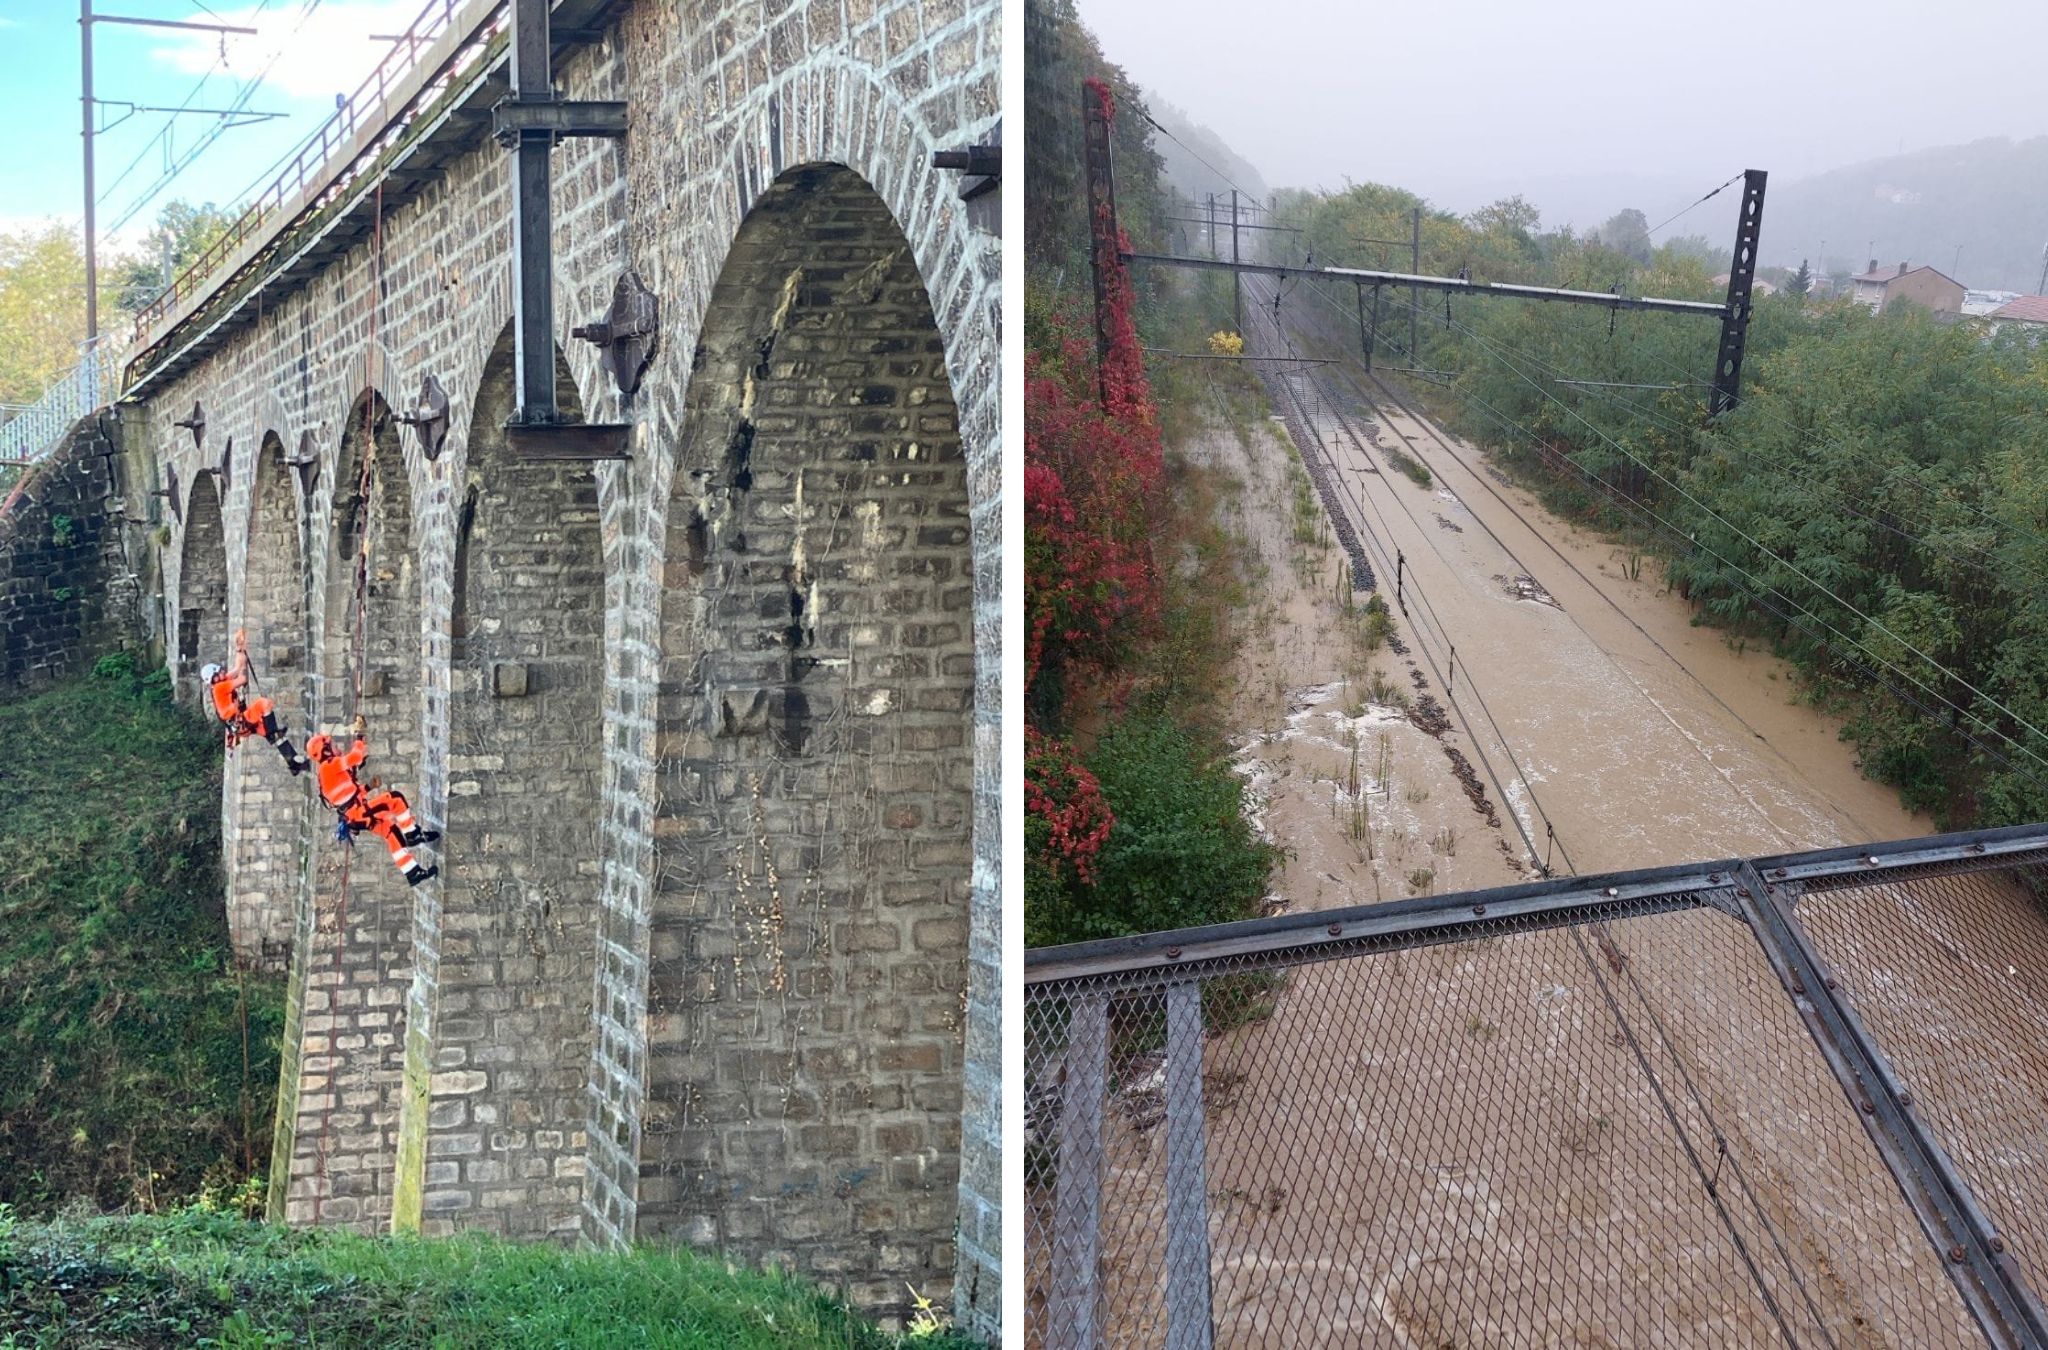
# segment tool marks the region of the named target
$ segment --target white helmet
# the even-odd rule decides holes
[[[200,672],[200,676],[203,682],[210,684],[216,680],[222,673],[222,666],[216,663],[210,663],[203,666]]]

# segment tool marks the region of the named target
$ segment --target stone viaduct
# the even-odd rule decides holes
[[[992,212],[934,154],[999,136],[999,8],[986,0],[557,0],[555,79],[564,98],[624,102],[624,136],[562,141],[552,160],[558,399],[580,418],[628,427],[623,458],[542,458],[507,444],[513,370],[510,157],[489,135],[489,105],[505,91],[505,11],[490,0],[435,0],[430,42],[388,96],[352,168],[284,203],[207,282],[143,323],[126,365],[119,435],[160,496],[161,635],[185,694],[238,628],[297,738],[366,717],[370,762],[445,838],[422,851],[440,876],[409,890],[371,836],[344,847],[313,787],[257,742],[230,761],[223,800],[230,928],[243,956],[291,972],[270,1211],[288,1223],[699,1246],[799,1270],[885,1318],[902,1318],[912,1291],[953,1301],[963,1325],[993,1335],[999,1306],[999,247]],[[658,302],[657,347],[634,391],[573,327],[600,319],[629,275]]]

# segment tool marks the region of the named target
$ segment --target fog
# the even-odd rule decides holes
[[[2048,51],[2048,5],[2038,0],[1965,0],[1939,7],[1902,0],[1804,0],[1677,6],[1632,0],[1433,0],[1401,5],[1314,0],[1270,0],[1252,5],[1206,0],[1076,0],[1082,19],[1137,82],[1211,128],[1277,186],[1341,187],[1346,180],[1394,182],[1459,213],[1516,192],[1541,207],[1546,225],[1592,226],[1622,206],[1638,206],[1657,223],[1744,167],[1769,169],[1773,186],[1862,160],[1993,136],[2024,138],[2048,133],[2039,64]],[[1673,227],[1720,237],[1732,220],[1732,191]]]

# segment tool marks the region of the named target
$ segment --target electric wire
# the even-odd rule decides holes
[[[1152,117],[1149,111],[1139,107],[1140,114],[1149,125],[1180,147],[1224,182],[1250,199],[1256,205],[1264,206],[1263,199],[1231,178]]]
[[[1646,231],[1646,235],[1651,236],[1715,196],[1745,176],[1741,171],[1661,222]]]
[[[1721,1195],[1710,1177],[1689,1132],[1684,1128],[1662,1085],[1660,1076],[1652,1065],[1626,1012],[1600,972],[1592,953],[1587,949],[1583,933],[1574,928],[1573,935],[1579,954],[1601,990],[1609,1009],[1660,1103],[1703,1187],[1742,1258],[1743,1262],[1773,1318],[1787,1337],[1788,1341],[1792,1339],[1782,1313]],[[1821,1319],[1810,1288],[1791,1260],[1789,1252],[1778,1227],[1763,1209],[1754,1189],[1739,1159],[1735,1159],[1737,1182],[1750,1206],[1763,1226],[1779,1256],[1780,1261],[1784,1264],[1816,1324],[1821,1326],[1824,1339],[1831,1345],[1836,1344]],[[1662,1020],[1649,1005],[1647,998],[1639,983],[1635,987],[1636,996],[1650,1012],[1652,1027],[1664,1044],[1666,1051],[1678,1067],[1680,1079],[1711,1131],[1720,1156],[1726,1157],[1725,1134],[1685,1067]],[[1473,684],[1472,690],[1501,744],[1529,792],[1531,802],[1540,816],[1542,812],[1534,791],[1515,758],[1510,744]],[[1441,619],[1418,583],[1417,590],[1418,600],[1427,610],[1438,631],[1439,637],[1449,644]],[[1487,526],[1480,522],[1487,532],[1515,564],[1526,572],[1527,568],[1502,539]],[[1390,493],[1408,517],[1411,524],[1422,537],[1430,538],[1398,493]],[[1333,399],[1330,403],[1331,411],[1363,453],[1364,447],[1345,421],[1341,409]],[[1278,320],[1278,303],[1276,298],[1272,322],[1293,354],[1299,350]],[[1419,622],[1416,626],[1417,642],[1427,660],[1429,655],[1427,645],[1423,642],[1423,627]],[[1563,853],[1565,844],[1558,838],[1546,815],[1544,820],[1551,837]],[[1363,536],[1378,543],[1383,556],[1386,543],[1375,538],[1369,527],[1362,531]],[[1381,414],[1382,419],[1396,435],[1408,440],[1405,435]],[[1289,392],[1299,406],[1299,396],[1289,385]],[[1568,869],[1575,871],[1566,852],[1565,858]],[[1371,400],[1360,388],[1359,392],[1371,407]],[[1524,830],[1524,840],[1533,847],[1533,843]],[[1382,529],[1387,529],[1385,518],[1381,515]],[[1352,499],[1363,502],[1362,488],[1361,495]],[[1477,738],[1473,737],[1476,750],[1478,747]],[[1409,441],[1411,450],[1417,448]],[[1361,524],[1365,523],[1361,510]],[[1350,372],[1346,369],[1345,374],[1349,378]],[[1434,660],[1430,663],[1435,671]]]
[[[1992,755],[2004,765],[2047,791],[2048,785],[2030,770],[2016,763],[2000,750],[1960,730],[1956,723],[1957,717],[1969,717],[1972,722],[1991,731],[1995,735],[2029,757],[2039,762],[2048,763],[2020,742],[2005,734],[2001,729],[1970,712],[1937,691],[1932,689],[1871,650],[1859,639],[1853,638],[1807,609],[1800,608],[1801,614],[1822,624],[1842,642],[1852,645],[1864,658],[1861,662],[1852,657],[1847,658],[1853,666],[1857,666],[1869,673],[1890,691],[1932,719],[1939,720],[1940,714],[1918,698],[1908,693],[1876,671],[1871,662],[1882,664],[1891,674],[1900,676],[1947,707],[1953,715],[1949,718],[1951,730],[1974,748]],[[1698,542],[1691,532],[1686,532],[1656,516],[1645,507],[1566,456],[1563,461],[1590,483],[1626,506],[1655,519],[1669,533],[1686,547],[1699,549],[1742,576],[1753,596],[1782,621],[1802,632],[1824,649],[1835,653],[1838,658],[1847,656],[1834,644],[1829,642],[1803,623],[1790,617],[1767,598],[1773,594],[1791,603],[1781,590],[1764,587],[1752,574],[1717,551]],[[1548,399],[1576,417],[1577,413],[1516,367],[1486,338],[1454,320],[1453,325],[1470,335],[1496,360],[1518,375],[1544,398]],[[1920,656],[1957,683],[1980,697],[1985,697],[1969,683],[1916,650],[1915,654]],[[1487,404],[1490,413],[1511,431],[1520,431],[1519,425]],[[1585,419],[1579,416],[1579,420],[1618,449],[1623,448]],[[1852,606],[1848,606],[1830,593],[1831,597],[1867,622],[1871,622]],[[1461,388],[1461,396],[1484,402],[1468,391]],[[1647,469],[1640,461],[1623,449],[1625,456]],[[2014,718],[2019,724],[2040,733],[2021,719]],[[2004,710],[2002,706],[1987,697],[1986,701]],[[1393,302],[1398,305],[1404,303],[1397,299]],[[1883,631],[1882,626],[1872,624]]]
[[[1710,1130],[1720,1156],[1732,1162],[1735,1180],[1750,1208],[1768,1235],[1772,1246],[1791,1278],[1824,1340],[1831,1346],[1837,1344],[1821,1317],[1810,1287],[1795,1265],[1778,1226],[1764,1209],[1740,1158],[1728,1152],[1725,1142],[1725,1133],[1685,1065],[1662,1018],[1651,1003],[1640,983],[1624,965],[1624,970],[1638,1002],[1648,1014],[1652,1028],[1676,1067],[1682,1084]],[[1716,1187],[1708,1176],[1703,1162],[1661,1086],[1659,1078],[1617,997],[1609,988],[1592,954],[1586,947],[1583,934],[1574,929],[1573,936],[1580,955],[1590,973],[1599,984],[1620,1029],[1635,1053],[1639,1066],[1649,1080],[1673,1127],[1678,1133],[1686,1153],[1707,1193],[1737,1246],[1743,1260],[1774,1318],[1790,1338],[1783,1316],[1764,1281]],[[1481,520],[1482,527],[1519,567],[1527,570],[1513,550]],[[1340,368],[1348,382],[1352,380],[1352,371],[1340,364]],[[1410,439],[1389,421],[1388,427],[1405,440]],[[1403,409],[1421,425],[1428,427],[1428,423],[1410,411]],[[1392,392],[1376,377],[1373,381],[1392,397]],[[1411,512],[1406,512],[1419,533],[1420,525]],[[1372,406],[1372,400],[1361,388],[1356,391]],[[1342,412],[1333,403],[1332,409],[1342,422]],[[1506,738],[1502,736],[1503,749],[1509,749]],[[1419,453],[1418,449],[1409,441],[1410,449]],[[1418,586],[1418,597],[1426,600]],[[1397,504],[1405,505],[1395,493]],[[1290,350],[1296,349],[1290,340]],[[1493,728],[1499,734],[1497,722]]]
[[[1754,600],[1774,617],[1853,669],[1858,669],[1895,696],[1933,721],[1941,721],[1941,712],[1887,676],[1901,676],[1922,693],[1929,694],[1950,710],[1950,730],[1971,746],[2048,793],[2048,781],[1998,748],[1960,729],[1956,718],[1966,715],[1980,725],[1988,725],[1879,656],[1820,616],[1793,602],[1782,590],[1762,583],[1745,568],[1591,472],[1566,455],[1560,461],[1626,511],[1634,512],[1683,547],[1701,551],[1737,575]],[[1463,388],[1459,397],[1474,400],[1510,434],[1529,435],[1514,419]],[[1993,726],[1993,733],[2035,759],[2040,759]],[[1832,641],[1805,622],[1811,618],[1836,638]],[[1786,605],[1798,612],[1789,614]]]
[[[164,191],[234,124],[227,114],[212,126],[162,175],[132,201],[112,227],[118,229],[137,214]],[[291,30],[273,51],[260,70],[244,83],[231,104],[231,114],[243,111],[291,44],[301,34],[322,0],[307,0]],[[258,0],[255,13],[260,14],[272,0]]]
[[[1998,584],[2006,584],[1991,568],[2011,565],[1983,547],[1960,540],[1946,540],[1936,549],[1924,535],[1942,531],[1943,527],[1894,508],[1890,512],[1900,520],[1925,532],[1918,536],[1856,507],[1841,489],[1790,470],[1789,466],[1759,466],[1747,451],[1739,460],[1766,473],[1781,472],[1790,482],[1829,496],[1835,509],[1863,520],[1937,557],[1958,548],[1984,561],[1977,564],[1961,558],[1951,559]],[[1577,391],[1625,409],[1675,435],[1692,436],[1699,428],[1676,420],[1660,410],[1632,402],[1597,387]],[[1495,343],[1501,349],[1562,380],[1563,367],[1496,339],[1489,339],[1461,321],[1453,321],[1452,327],[1482,344]],[[1337,312],[1343,306],[1319,289],[1311,292]],[[1398,308],[1415,308],[1396,298],[1392,303]],[[1731,463],[1738,461],[1736,453],[1723,447]]]
[[[1844,599],[1831,588],[1781,557],[1780,565],[1867,625],[2019,726],[2048,743],[2048,734],[2018,715],[2012,709],[1953,672],[1881,622]],[[1502,364],[1589,429],[1616,450],[1694,506],[1698,510],[1749,544],[1761,557],[1776,557],[1760,541],[1642,459],[1554,396],[1512,362],[1501,357]],[[2048,760],[1971,713],[1963,712],[2048,768]],[[1933,696],[1949,703],[1945,696],[1928,689]]]

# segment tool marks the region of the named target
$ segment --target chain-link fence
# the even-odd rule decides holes
[[[0,466],[27,466],[43,458],[67,435],[79,419],[107,404],[112,394],[102,350],[106,340],[80,344],[80,363],[53,380],[36,403],[22,405],[0,404]]]
[[[2043,1323],[2023,1281],[2041,1276],[2048,1181],[2048,937],[2040,895],[2048,828],[1506,888],[1033,952],[1026,960],[1026,1342],[1034,1347],[1268,1345],[1503,1346],[2040,1344]]]

